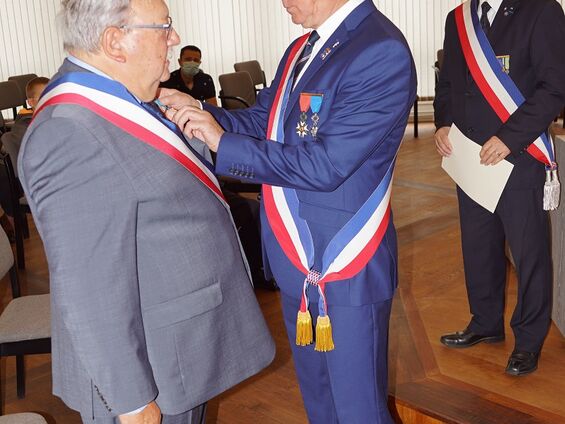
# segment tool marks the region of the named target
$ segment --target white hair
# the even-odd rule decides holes
[[[94,52],[98,51],[101,37],[105,29],[112,26],[120,26],[126,24],[129,16],[131,0],[62,0],[61,3],[62,8],[58,16],[59,22],[62,32],[64,47],[67,51],[72,50],[80,50],[90,52]]]

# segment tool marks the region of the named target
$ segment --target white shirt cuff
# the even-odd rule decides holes
[[[135,415],[143,411],[148,405],[149,404],[147,404],[133,411],[123,414],[124,415]]]

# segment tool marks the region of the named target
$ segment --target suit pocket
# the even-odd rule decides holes
[[[347,211],[334,208],[324,205],[322,206],[316,205],[302,201],[299,202],[299,216],[307,221],[339,229],[341,228],[353,217],[354,213]]]
[[[165,327],[187,320],[211,310],[221,305],[223,298],[220,283],[217,282],[213,284],[178,298],[146,308],[143,312],[144,326],[149,329],[157,329]]]

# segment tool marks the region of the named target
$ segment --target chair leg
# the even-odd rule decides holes
[[[16,242],[16,257],[19,270],[20,269],[25,269],[24,239],[24,231],[22,215],[21,210],[16,206],[14,209],[13,218],[14,216],[14,226]]]
[[[1,379],[0,377],[0,416],[4,415],[3,414],[3,400],[1,386],[2,386]],[[1,371],[1,366],[0,369]],[[1,378],[1,374],[0,376]]]
[[[25,376],[24,355],[17,355],[16,357],[17,391],[17,395],[19,399],[23,399],[25,396]]]
[[[21,220],[22,224],[23,234],[24,239],[28,239],[29,237],[29,227],[26,213],[22,211],[21,214]]]
[[[419,133],[418,132],[418,97],[417,97],[414,103],[414,116],[413,120],[414,124],[414,138],[418,138]]]
[[[19,217],[14,213],[15,230],[16,246],[16,252],[17,264],[19,269],[25,269],[25,262],[24,243],[23,238],[24,238],[22,225]]]

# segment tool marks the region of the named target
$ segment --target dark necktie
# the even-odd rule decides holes
[[[301,70],[303,69],[311,55],[314,45],[320,37],[318,33],[314,29],[311,33],[308,39],[307,43],[302,52],[299,59],[296,63],[293,73],[293,81],[297,81],[296,80],[300,74]]]
[[[481,6],[482,13],[481,15],[480,22],[481,26],[487,36],[490,29],[490,25],[491,27],[488,17],[488,12],[490,11],[491,7],[489,3],[488,2],[484,2]]]

